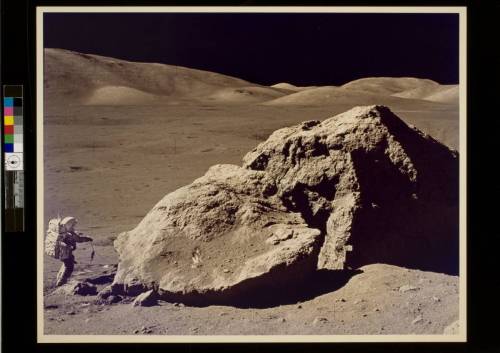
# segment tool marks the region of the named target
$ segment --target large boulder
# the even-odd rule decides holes
[[[319,239],[320,231],[307,225],[299,213],[289,211],[274,194],[273,183],[264,172],[248,170],[234,165],[217,165],[210,168],[206,174],[189,185],[167,195],[150,211],[134,230],[120,234],[114,244],[120,255],[120,262],[113,287],[115,292],[123,292],[134,295],[157,285],[161,294],[174,300],[183,299],[177,297],[191,295],[191,300],[196,300],[197,293],[207,296],[226,291],[241,291],[253,285],[252,280],[272,282],[278,280],[285,280],[287,275],[298,276],[299,272],[307,272],[316,268],[311,256]]]
[[[114,244],[121,258],[112,288],[116,292],[136,295],[148,289],[157,288],[159,295],[174,300],[215,301],[250,293],[250,289],[269,288],[282,284],[299,283],[318,269],[339,270],[380,262],[445,272],[457,272],[458,263],[458,154],[415,128],[408,126],[385,106],[356,107],[322,122],[309,121],[293,127],[278,130],[245,157],[243,167],[231,165],[212,166],[205,175],[192,183],[165,196],[133,230],[120,234]]]

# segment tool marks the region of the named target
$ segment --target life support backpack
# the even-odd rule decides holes
[[[45,252],[47,255],[56,259],[63,260],[67,259],[71,255],[71,251],[70,247],[63,242],[64,238],[65,229],[61,222],[61,218],[50,219],[48,226],[47,232],[45,240]]]

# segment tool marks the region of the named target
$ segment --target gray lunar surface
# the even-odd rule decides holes
[[[136,63],[56,49],[46,49],[44,80],[44,128],[45,222],[59,213],[79,218],[78,229],[95,238],[96,259],[89,261],[89,244],[81,244],[75,253],[77,262],[72,284],[55,291],[53,285],[60,262],[47,256],[44,260],[44,332],[50,334],[208,335],[231,334],[437,334],[458,332],[458,146],[458,86],[444,86],[430,80],[411,78],[365,78],[341,86],[299,87],[284,82],[269,87],[210,72],[159,64]],[[86,282],[101,294],[73,295],[76,282]]]

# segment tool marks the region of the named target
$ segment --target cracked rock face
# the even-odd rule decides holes
[[[368,263],[382,262],[447,272],[453,272],[458,265],[457,253],[458,241],[458,155],[429,136],[406,124],[386,107],[380,106],[356,107],[324,121],[309,121],[297,126],[277,130],[264,142],[244,157],[244,168],[263,171],[273,179],[277,195],[289,210],[301,213],[307,224],[321,230],[324,237],[318,260],[318,268],[337,270],[347,266],[358,267]]]
[[[272,182],[264,172],[248,170],[234,165],[215,165],[203,176],[191,184],[165,196],[146,216],[133,231],[122,233],[115,242],[115,246],[120,255],[120,262],[114,285],[129,294],[135,294],[156,284],[164,295],[184,295],[192,293],[205,293],[225,291],[246,281],[250,281],[274,272],[280,272],[301,264],[307,268],[313,268],[310,258],[321,232],[307,225],[299,213],[289,211],[273,193]]]
[[[278,130],[243,158],[243,167],[231,165],[212,166],[205,175],[192,183],[165,196],[133,230],[121,234],[114,244],[121,257],[113,288],[118,292],[137,294],[148,288],[157,287],[160,295],[180,300],[184,297],[213,298],[225,295],[237,295],[249,288],[264,288],[271,283],[298,281],[317,269],[338,270],[380,262],[445,272],[456,272],[458,265],[458,157],[456,153],[418,130],[408,126],[384,106],[358,107],[324,121],[308,121],[296,126]]]

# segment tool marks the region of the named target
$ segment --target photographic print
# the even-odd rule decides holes
[[[465,341],[465,293],[465,8],[207,7],[114,7],[37,8],[38,179],[41,186],[38,196],[38,341],[43,342],[264,342]]]

